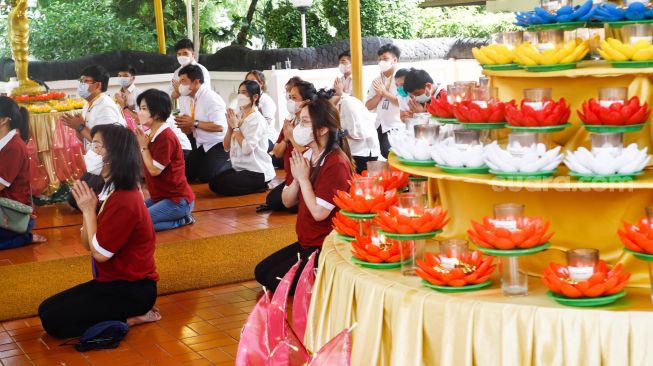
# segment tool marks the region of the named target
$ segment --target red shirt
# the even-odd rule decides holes
[[[304,201],[300,189],[299,196],[299,203],[296,227],[296,231],[300,245],[304,247],[318,247],[322,246],[324,239],[332,230],[332,219],[338,210],[334,203],[333,199],[337,190],[349,191],[349,182],[352,178],[352,172],[350,164],[344,156],[338,152],[333,152],[328,154],[323,163],[313,185],[314,192],[319,205],[331,210],[330,215],[325,219],[319,222],[314,219]]]
[[[133,281],[148,279],[158,281],[159,277],[156,268],[154,259],[155,245],[155,233],[149,212],[144,203],[142,193],[137,189],[132,190],[115,190],[106,200],[97,219],[97,229],[92,245],[99,253],[111,259],[101,263],[96,263],[97,271],[96,281],[107,282],[120,280]]]
[[[290,167],[290,160],[292,152],[294,149],[293,143],[288,142],[285,150],[283,154],[284,170],[286,174],[285,179],[285,185],[289,185],[292,183],[293,179]],[[285,135],[283,129],[282,129],[276,142],[277,143],[281,143],[285,139]]]
[[[30,183],[29,160],[26,143],[21,139],[17,130],[9,131],[14,137],[4,136],[9,138],[5,146],[0,148],[0,182],[5,188],[0,193],[0,197],[8,198],[22,203],[27,205],[31,205],[30,192]]]
[[[148,146],[154,165],[163,171],[157,176],[152,176],[146,168],[144,174],[149,192],[153,201],[157,202],[163,199],[169,199],[177,203],[184,199],[189,203],[193,202],[195,199],[194,193],[187,181],[185,174],[185,162],[183,152],[178,139],[174,133],[167,125],[163,125],[152,139]]]

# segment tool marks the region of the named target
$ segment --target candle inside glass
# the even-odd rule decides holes
[[[567,250],[567,262],[569,274],[569,278],[574,281],[584,281],[588,279],[593,275],[599,260],[599,252],[597,249],[585,248]]]
[[[592,154],[597,155],[602,152],[607,152],[615,156],[620,153],[623,147],[623,141],[624,137],[623,133],[593,133],[591,136]]]
[[[613,104],[624,104],[627,99],[627,95],[628,89],[625,87],[612,87],[608,88],[599,88],[599,104],[605,108],[609,108]]]
[[[421,217],[421,215],[426,207],[426,199],[425,195],[410,192],[408,193],[400,193],[398,196],[397,208],[399,213],[403,215],[415,218]]]
[[[512,32],[504,32],[500,33],[502,42],[500,42],[509,49],[513,49],[523,43],[524,37],[524,31],[514,31]]]
[[[646,45],[651,45],[653,39],[652,28],[650,24],[644,23],[638,24],[628,24],[623,26],[622,31],[623,39],[628,43],[633,45],[643,40]],[[627,1],[627,5],[634,2],[641,2],[639,1]],[[643,3],[648,3],[648,1],[640,1]]]
[[[476,145],[480,145],[480,130],[475,130],[462,129],[453,131],[454,135],[454,142],[457,148],[462,150],[466,150],[469,146]]]
[[[383,194],[383,187],[381,186],[377,177],[361,177],[354,179],[354,185],[355,195],[364,197],[366,201],[367,200],[371,200]]]
[[[439,129],[439,125],[425,124],[418,124],[414,126],[414,135],[416,140],[423,140],[426,144],[430,146],[436,143],[438,135]]]
[[[420,195],[424,197],[425,205],[425,207],[428,207],[427,198],[427,192],[428,194],[427,186],[427,182],[426,178],[421,180],[409,180],[408,186],[409,190],[409,193],[414,193],[412,194]]]
[[[387,250],[386,244],[386,240],[385,236],[380,233],[379,230],[380,229],[377,225],[373,224],[371,224],[370,229],[370,235],[371,243],[376,246],[380,247],[382,249]]]
[[[471,87],[464,85],[447,85],[447,99],[450,104],[460,103],[461,101],[470,100],[471,96]]]
[[[539,51],[543,52],[549,49],[553,49],[557,48],[563,44],[564,38],[564,30],[560,29],[553,29],[549,30],[537,31],[537,37],[538,41],[536,46]]]
[[[507,229],[510,231],[516,231],[517,229],[518,220],[524,216],[525,206],[526,205],[514,203],[506,203],[502,204],[495,204],[493,207],[494,218],[493,223],[496,227],[499,227]]]
[[[390,173],[390,167],[387,161],[367,161],[367,167],[368,177],[377,177],[383,179],[387,177]]]
[[[468,241],[463,239],[454,238],[452,239],[444,240],[439,243],[440,248],[440,252],[439,257],[441,262],[441,266],[446,269],[450,270],[456,267],[461,261],[462,256],[468,252]]]
[[[524,100],[524,104],[534,109],[535,110],[539,110],[543,109],[547,102],[552,100],[552,88],[528,88],[523,90]]]
[[[516,156],[520,156],[524,154],[534,145],[538,144],[538,137],[537,133],[527,132],[513,132],[509,134],[508,152]]]
[[[489,94],[489,90],[486,88],[480,87],[476,87],[472,89],[472,102],[482,108],[487,108],[488,106],[488,100],[490,99]]]

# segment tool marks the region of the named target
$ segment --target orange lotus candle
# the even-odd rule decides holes
[[[596,265],[598,264],[599,256],[599,251],[596,249],[580,248],[578,249],[568,250],[566,254],[567,256],[567,261],[569,276],[570,279],[574,281],[584,281],[590,278],[594,274]]]
[[[457,267],[456,266],[460,263],[462,258],[468,251],[468,240],[454,238],[450,239],[444,240],[439,243],[440,249],[440,265],[444,268],[450,270]]]

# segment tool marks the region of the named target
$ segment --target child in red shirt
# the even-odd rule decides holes
[[[303,154],[293,150],[290,163],[293,179],[292,183],[284,188],[282,196],[285,207],[299,205],[296,227],[298,242],[292,244],[271,255],[258,264],[254,272],[257,281],[272,291],[276,289],[280,279],[297,261],[297,252],[302,257],[300,271],[310,254],[321,248],[325,237],[331,232],[331,220],[338,210],[333,201],[337,190],[348,190],[354,167],[346,139],[346,132],[341,130],[337,111],[329,101],[323,91],[315,92],[313,87],[313,92],[306,106],[301,111],[301,122],[293,129],[293,136],[298,145],[310,148]],[[297,276],[291,290],[293,292],[296,285]]]

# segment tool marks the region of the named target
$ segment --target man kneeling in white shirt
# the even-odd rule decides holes
[[[194,65],[188,65],[179,70],[179,99],[180,115],[175,118],[177,126],[186,134],[193,134],[197,145],[186,158],[186,175],[188,182],[198,181],[205,183],[218,174],[230,168],[229,155],[224,149],[223,142],[227,128],[225,104],[222,98],[214,91],[204,85],[204,77],[201,67]]]

